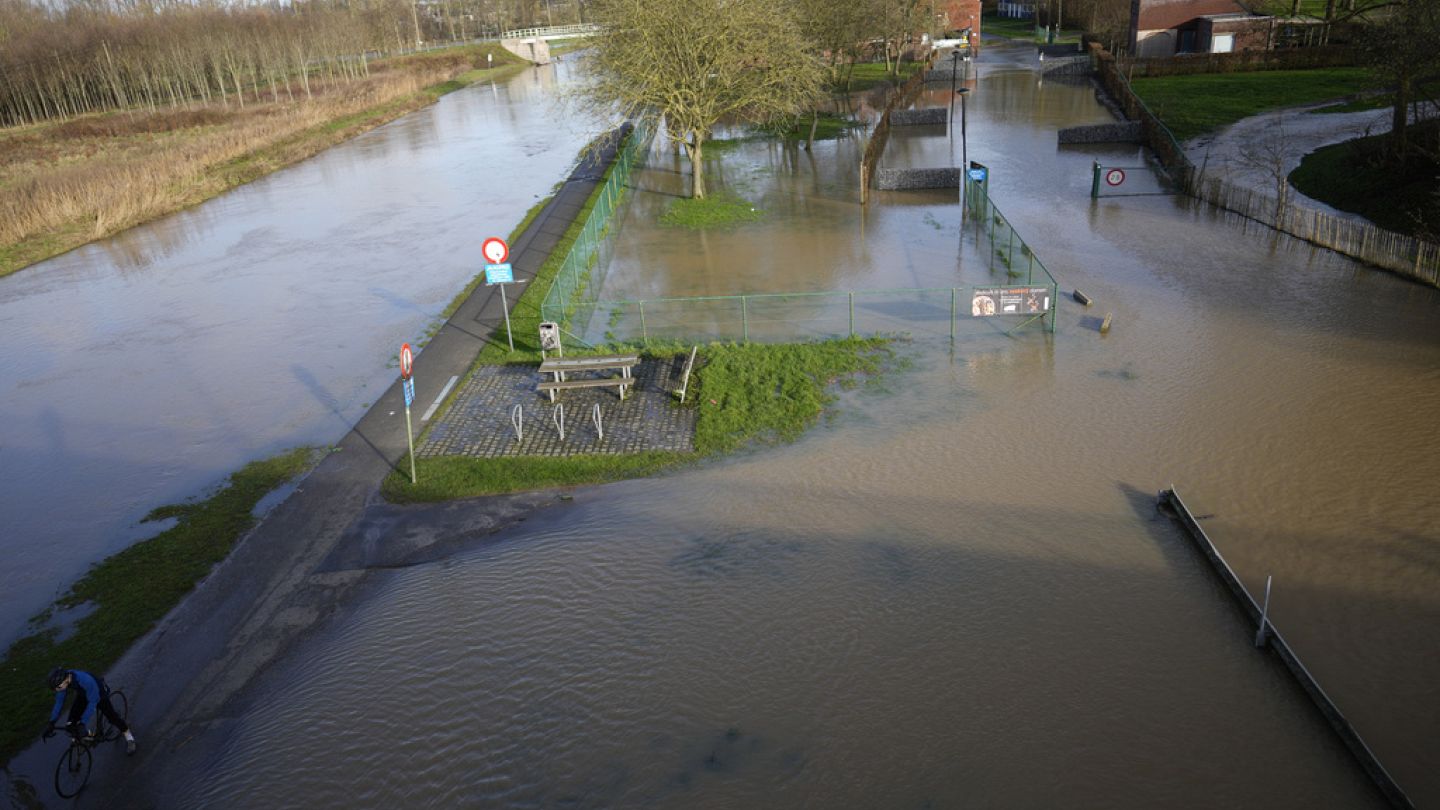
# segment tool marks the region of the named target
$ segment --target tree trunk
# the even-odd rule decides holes
[[[703,199],[705,195],[703,168],[703,134],[695,131],[684,143],[692,168],[692,199]]]
[[[806,144],[806,151],[812,151],[816,132],[818,126],[818,110],[812,110],[812,122]]]
[[[1403,162],[1408,157],[1408,109],[1412,87],[1412,81],[1410,76],[1402,75],[1397,83],[1392,112],[1392,127],[1391,148],[1396,158]]]

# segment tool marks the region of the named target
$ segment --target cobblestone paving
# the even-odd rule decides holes
[[[671,391],[677,385],[671,378],[671,363],[645,359],[633,369],[635,384],[629,388],[622,403],[616,386],[559,390],[555,405],[535,389],[542,377],[534,366],[492,366],[482,368],[461,388],[445,415],[436,423],[416,453],[422,457],[455,456],[493,457],[512,456],[563,456],[577,454],[621,454],[655,450],[692,452],[696,413],[692,408],[679,407]],[[523,441],[517,441],[511,415],[517,405],[523,408]],[[557,405],[563,405],[565,438],[561,440],[554,419]],[[599,439],[592,412],[599,404],[604,438]],[[570,372],[567,380],[586,379],[584,372]]]

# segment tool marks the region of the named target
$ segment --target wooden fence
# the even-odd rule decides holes
[[[890,131],[890,115],[893,110],[909,105],[924,87],[926,73],[932,65],[937,52],[932,52],[925,62],[924,66],[913,74],[888,101],[862,155],[860,166],[860,201],[862,205],[868,203],[868,191],[875,171],[887,143]]]
[[[1117,63],[1127,78],[1258,71],[1306,69],[1357,65],[1357,56],[1353,49],[1342,46],[1318,46],[1313,47],[1272,50],[1251,50],[1226,53],[1186,54],[1160,58],[1120,58]]]
[[[1440,246],[1375,226],[1369,222],[1337,216],[1311,208],[1285,203],[1282,207],[1276,196],[1220,179],[1197,176],[1188,191],[1192,196],[1304,240],[1433,286],[1440,286]]]
[[[1383,229],[1369,223],[1337,216],[1287,202],[1281,207],[1277,197],[1216,178],[1202,178],[1166,127],[1135,94],[1121,71],[1121,63],[1094,41],[1088,44],[1103,86],[1129,118],[1141,122],[1144,141],[1154,154],[1174,185],[1183,192],[1296,237],[1429,285],[1440,286],[1440,245]]]

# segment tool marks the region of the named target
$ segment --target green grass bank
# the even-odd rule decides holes
[[[98,563],[69,589],[51,608],[33,619],[35,626],[46,627],[59,612],[75,609],[89,611],[64,630],[48,627],[13,643],[0,662],[0,762],[6,762],[36,739],[49,715],[54,695],[44,688],[43,677],[54,666],[69,666],[104,675],[110,666],[195,587],[257,521],[253,512],[263,497],[312,467],[319,453],[310,449],[297,449],[273,458],[250,463],[230,477],[221,488],[205,500],[157,508],[146,517],[146,521],[176,520],[173,526]]]
[[[881,371],[900,367],[889,340],[881,338],[852,338],[805,344],[749,344],[717,343],[703,346],[685,406],[673,401],[671,406],[697,409],[695,454],[654,452],[623,456],[590,455],[488,459],[457,457],[417,460],[417,484],[411,485],[407,469],[394,471],[385,481],[381,493],[396,503],[432,502],[553,487],[600,483],[650,475],[742,449],[752,445],[792,441],[817,421],[834,397],[834,387],[853,387],[863,378],[878,382]],[[640,349],[647,361],[666,361],[690,348],[675,345]]]
[[[1181,142],[1219,129],[1247,117],[1278,108],[1321,102],[1362,93],[1373,85],[1372,73],[1363,68],[1348,67],[1305,70],[1190,75],[1133,79],[1132,86],[1135,92]]]
[[[1303,194],[1340,210],[1358,214],[1385,229],[1429,240],[1440,238],[1440,198],[1436,194],[1435,178],[1440,174],[1440,164],[1418,153],[1404,164],[1387,159],[1388,134],[1356,139],[1320,148],[1305,157],[1289,177],[1291,185]],[[1440,121],[1414,127],[1414,135],[1420,139],[1428,129],[1433,143]]]

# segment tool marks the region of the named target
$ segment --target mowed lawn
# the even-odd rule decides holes
[[[1367,69],[1354,67],[1307,70],[1209,74],[1134,79],[1131,86],[1149,108],[1164,122],[1179,142],[1211,132],[1242,119],[1269,110],[1336,99],[1375,88],[1375,80]]]

